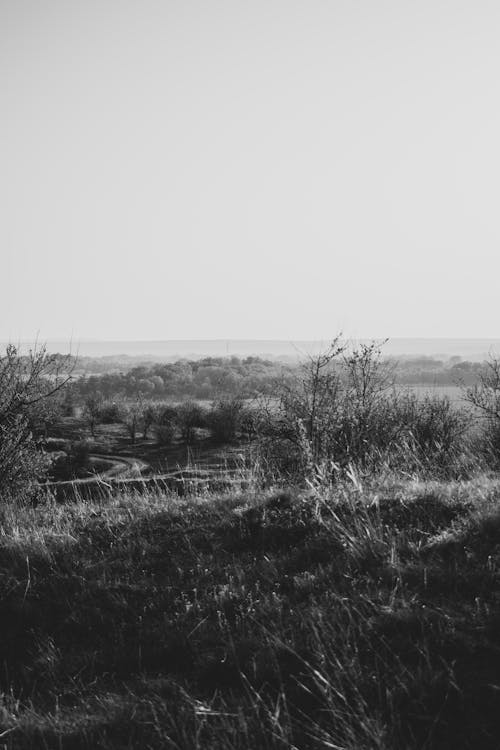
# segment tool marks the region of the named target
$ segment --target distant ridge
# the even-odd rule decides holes
[[[209,340],[122,341],[108,341],[86,340],[74,341],[46,340],[47,349],[51,352],[72,353],[90,357],[115,356],[126,356],[159,359],[185,358],[192,359],[233,355],[241,357],[252,356],[297,358],[308,353],[313,353],[328,345],[329,340],[262,340],[215,339]],[[448,358],[452,356],[458,356],[472,361],[483,360],[492,352],[500,355],[500,339],[434,338],[392,338],[383,346],[384,354],[396,356],[428,356]],[[22,349],[28,348],[33,342],[21,341],[20,345]],[[353,339],[359,343],[371,341],[371,339]],[[7,342],[0,342],[0,348],[4,349]]]

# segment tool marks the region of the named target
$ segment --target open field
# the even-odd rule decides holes
[[[123,424],[101,424],[96,427],[94,438],[89,433],[82,419],[66,418],[58,427],[57,434],[67,440],[78,440],[87,439],[91,446],[92,452],[103,457],[115,456],[120,459],[129,461],[135,459],[142,464],[141,474],[145,476],[160,474],[188,466],[225,466],[227,461],[231,462],[231,455],[239,453],[238,445],[234,446],[222,445],[211,439],[208,433],[201,433],[195,441],[189,445],[179,439],[170,445],[162,446],[152,437],[145,439],[140,436],[132,443]]]
[[[2,746],[6,748],[246,748],[329,748],[397,750],[413,748],[497,748],[499,735],[500,571],[499,481],[480,477],[469,483],[395,483],[363,488],[356,482],[315,492],[278,495],[256,489],[180,500],[176,495],[122,493],[93,502],[26,507],[4,504],[0,509],[1,713]]]
[[[453,402],[463,406],[464,405],[463,396],[463,391],[459,386],[449,385],[432,385],[422,384],[420,385],[398,386],[403,391],[408,391],[412,393],[416,393],[419,397],[424,397],[428,396],[433,397],[447,397]]]
[[[375,348],[365,348],[342,362],[341,379],[328,356],[308,363],[269,394],[268,404],[250,410],[241,398],[218,399],[205,409],[187,398],[176,403],[123,394],[118,403],[88,392],[51,402],[53,381],[36,382],[41,368],[53,365],[43,354],[31,363],[33,378],[28,380],[14,349],[7,352],[0,453],[0,742],[6,748],[159,748],[212,750],[291,749],[384,750],[497,748],[500,729],[499,674],[500,492],[500,428],[496,418],[497,380],[485,381],[477,392],[490,417],[481,421],[445,398],[403,398],[389,390]]]
[[[174,472],[196,468],[217,472],[241,466],[243,456],[250,446],[247,440],[237,440],[231,445],[213,439],[208,430],[198,430],[196,439],[190,444],[178,439],[167,445],[159,445],[153,434],[147,438],[139,436],[132,442],[124,423],[96,424],[93,437],[80,409],[76,410],[77,416],[61,418],[54,434],[68,441],[88,440],[91,447],[92,456],[87,478],[78,481],[92,482],[92,474],[101,475],[105,478],[124,476],[141,476],[145,478],[159,477]],[[457,386],[402,385],[395,388],[403,393],[415,394],[420,398],[447,398],[458,407],[468,407],[464,401],[462,389]],[[267,408],[278,410],[280,399],[267,397]],[[192,400],[208,413],[213,401]],[[256,409],[258,403],[255,399],[241,400],[249,410]],[[100,472],[103,461],[108,463]],[[159,401],[157,408],[166,405]],[[170,407],[176,402],[167,402]]]
[[[452,2],[125,0],[0,0],[0,182],[2,186],[0,246],[0,750],[500,750],[500,361],[498,218],[500,7],[497,3]]]

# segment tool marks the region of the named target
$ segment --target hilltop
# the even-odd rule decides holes
[[[35,508],[4,503],[0,509],[2,707],[0,729],[5,748],[241,748],[329,748],[399,750],[406,748],[497,748],[500,725],[498,708],[500,543],[499,480],[483,476],[467,482],[381,482],[365,486],[356,475],[341,485],[286,492],[235,486],[230,493],[179,498],[174,493],[108,494],[99,499],[62,506],[49,501]]]

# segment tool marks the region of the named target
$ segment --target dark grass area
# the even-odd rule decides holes
[[[464,484],[382,486],[365,492],[346,487],[323,493],[241,496],[181,501],[165,496],[124,496],[107,502],[31,508],[4,507],[0,514],[0,691],[0,745],[9,748],[361,748],[499,748],[500,729],[500,516],[496,508],[500,486],[490,479]]]
[[[140,434],[134,442],[132,442],[123,424],[98,424],[95,429],[95,436],[91,436],[83,419],[72,417],[64,417],[53,430],[57,438],[68,441],[88,441],[90,453],[105,457],[108,455],[143,461],[149,466],[142,471],[143,476],[155,475],[176,470],[180,468],[194,466],[202,468],[232,468],[241,466],[241,457],[249,447],[248,441],[235,441],[231,444],[222,443],[209,435],[207,430],[198,430],[195,440],[190,444],[178,438],[168,445],[159,445],[153,436],[144,439]]]

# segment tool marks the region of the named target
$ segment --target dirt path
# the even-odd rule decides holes
[[[95,493],[119,488],[144,491],[149,487],[173,489],[182,494],[197,487],[201,489],[212,485],[218,487],[220,483],[228,482],[241,472],[243,456],[241,447],[226,447],[223,452],[218,448],[203,451],[199,445],[196,450],[182,446],[173,450],[161,468],[153,465],[134,455],[118,455],[102,453],[90,455],[91,463],[95,464],[94,473],[89,476],[67,480],[46,482],[42,486],[54,492],[61,499],[82,495],[90,497]]]
[[[107,480],[133,478],[141,478],[143,473],[150,468],[149,464],[136,457],[128,457],[111,455],[91,454],[89,458],[101,464],[106,463],[110,465],[103,471],[97,472],[91,476],[69,480],[47,482],[42,485],[48,488],[57,488],[70,487],[85,485],[97,485],[106,484]]]
[[[150,468],[150,465],[144,461],[136,457],[132,457],[109,455],[91,455],[91,458],[101,461],[107,461],[111,462],[111,466],[103,472],[101,472],[97,475],[100,479],[104,479],[118,476],[123,477],[139,477]]]

